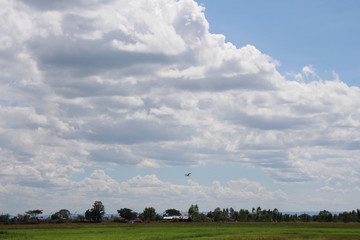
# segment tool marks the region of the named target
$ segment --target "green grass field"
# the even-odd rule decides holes
[[[290,239],[343,239],[360,239],[360,223],[354,223],[347,224],[341,223],[162,223],[140,224],[127,224],[103,223],[101,224],[49,224],[0,226],[0,239],[49,239],[53,240],[62,239],[72,239],[76,240],[87,239],[103,239],[107,240],[118,239],[132,239],[136,240],[145,239],[152,239],[156,240],[161,239],[253,239],[264,240],[269,239],[273,240]]]

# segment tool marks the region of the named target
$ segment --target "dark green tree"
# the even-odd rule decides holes
[[[84,215],[78,214],[76,218],[74,220],[77,222],[84,222],[86,218]]]
[[[120,217],[121,217],[129,221],[130,220],[132,220],[136,218],[137,217],[137,213],[130,209],[126,208],[122,208],[122,209],[116,211],[119,213]]]
[[[259,219],[261,215],[261,208],[259,205],[256,210],[256,218],[255,216],[257,222],[258,220],[259,222]]]
[[[279,222],[282,220],[282,213],[280,212],[279,211],[276,207],[272,212],[272,221]]]
[[[340,213],[339,216],[342,221],[346,223],[350,222],[350,218],[351,220],[349,213],[347,212],[342,212],[344,213]]]
[[[322,222],[331,222],[333,220],[333,216],[332,213],[328,212],[330,211],[324,210],[322,211],[320,211],[316,218],[317,221]]]
[[[282,221],[289,222],[291,218],[289,214],[284,214],[282,219],[284,220]]]
[[[30,220],[30,215],[28,214],[23,214],[25,215],[19,214],[17,216],[17,221],[21,223],[28,223]]]
[[[36,218],[37,216],[38,215],[43,213],[43,210],[35,209],[37,210],[30,210],[26,211],[26,215],[27,214],[31,216],[31,218]]]
[[[155,209],[152,207],[148,207],[146,208],[145,208],[143,212],[142,212],[140,216],[143,221],[155,221],[157,216],[156,213]]]
[[[239,221],[244,222],[248,221],[249,215],[252,216],[249,212],[249,211],[244,209],[240,209],[239,214]]]
[[[220,208],[216,208],[213,213],[214,215],[214,221],[224,221],[228,220],[228,211],[225,210],[227,209],[223,209],[222,212]]]
[[[273,221],[272,220],[273,215],[271,210],[270,209],[266,210],[264,210],[266,209],[262,210],[259,218],[258,221],[267,222]]]
[[[103,217],[105,214],[105,208],[101,201],[95,201],[92,209],[88,209],[85,213],[85,215],[86,219],[91,220],[97,222],[101,222]]]
[[[165,216],[180,216],[182,215],[179,210],[173,209],[167,209],[165,212]]]
[[[232,208],[230,208],[230,217],[235,221],[239,221],[239,212],[236,211]]]
[[[8,214],[1,214],[0,217],[0,222],[4,223],[8,223],[10,219],[10,215]]]
[[[307,222],[311,221],[311,216],[305,213],[302,214],[298,216],[299,221],[303,222]]]
[[[199,213],[199,209],[198,205],[191,205],[189,209],[188,210],[188,216],[193,220],[198,217]]]
[[[213,221],[213,219],[206,217],[208,216],[202,213],[201,213],[197,215],[193,221],[200,222],[209,222]]]
[[[344,212],[339,214],[338,219],[339,219],[344,222],[346,223],[349,222],[357,222],[358,220],[358,211],[352,210],[354,211],[348,212]]]
[[[356,222],[357,220],[357,214],[355,210],[354,209],[351,213],[351,220],[352,222]]]
[[[57,212],[51,215],[51,219],[54,220],[68,220],[70,218],[71,214],[69,210],[65,209],[62,209]]]
[[[215,218],[214,212],[210,211],[209,211],[206,216],[208,218],[212,220],[210,221],[214,221],[214,216]]]

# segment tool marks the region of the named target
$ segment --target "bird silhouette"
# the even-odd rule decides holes
[[[188,174],[183,174],[188,177],[189,177],[191,173],[186,173]]]

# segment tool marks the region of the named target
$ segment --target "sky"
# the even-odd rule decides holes
[[[146,207],[154,207],[159,214],[172,207],[186,212],[191,204],[198,204],[201,212],[217,208],[250,209],[254,207],[284,211],[348,211],[358,208],[360,174],[360,112],[357,102],[360,96],[359,29],[356,25],[360,21],[359,1],[278,1],[151,0],[94,0],[88,1],[0,0],[0,213],[19,214],[31,209],[42,209],[47,215],[64,208],[81,215],[97,200],[102,201],[107,213],[116,213],[116,209],[127,208],[140,212]],[[183,174],[192,172],[188,178]]]
[[[206,18],[210,23],[210,32],[225,34],[227,40],[238,46],[251,44],[264,53],[276,59],[281,65],[276,69],[289,78],[289,73],[296,73],[306,65],[312,65],[323,78],[330,78],[335,70],[342,80],[351,86],[359,86],[360,70],[360,65],[357,60],[360,53],[358,45],[360,41],[360,32],[356,26],[360,19],[360,5],[357,0],[348,0],[341,2],[334,0],[301,1],[289,0],[276,0],[272,1],[256,0],[252,1],[244,0],[240,1],[228,0],[223,4],[216,0],[203,0],[197,2],[206,7]]]

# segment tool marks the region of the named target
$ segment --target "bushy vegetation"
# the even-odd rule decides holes
[[[311,215],[304,213],[299,215],[295,214],[284,214],[278,211],[278,209],[271,210],[261,209],[261,207],[253,208],[251,212],[245,209],[241,209],[237,211],[232,208],[228,209],[229,208],[223,209],[217,208],[213,211],[211,211],[206,214],[198,213],[192,214],[191,219],[192,221],[201,222],[211,221],[218,222],[230,222],[234,221],[239,222],[346,222],[360,222],[360,209],[354,210],[350,212],[345,212],[338,214],[333,214],[326,210],[321,211],[316,215]],[[189,209],[189,217],[192,210],[192,206]]]
[[[267,210],[260,207],[254,208],[250,211],[246,209],[241,209],[238,211],[232,208],[216,208],[212,211],[205,213],[200,213],[198,205],[190,205],[186,218],[174,218],[174,221],[203,222],[342,222],[346,223],[353,222],[360,222],[360,209],[355,210],[348,212],[343,212],[338,214],[334,214],[326,210],[322,210],[317,214],[311,215],[304,213],[299,215],[295,214],[284,214],[277,209]],[[29,210],[12,218],[9,214],[0,214],[0,224],[24,224],[47,223],[69,223],[88,222],[86,223],[107,221],[108,222],[149,222],[162,221],[163,217],[182,216],[179,210],[172,208],[165,211],[162,216],[156,213],[156,210],[152,207],[145,208],[142,213],[134,212],[132,209],[124,208],[117,210],[119,216],[104,217],[105,213],[105,208],[101,201],[95,201],[92,208],[87,210],[84,215],[79,214],[76,216],[72,215],[68,209],[62,209],[56,212],[46,219],[37,216],[44,212],[38,209],[34,210]]]

